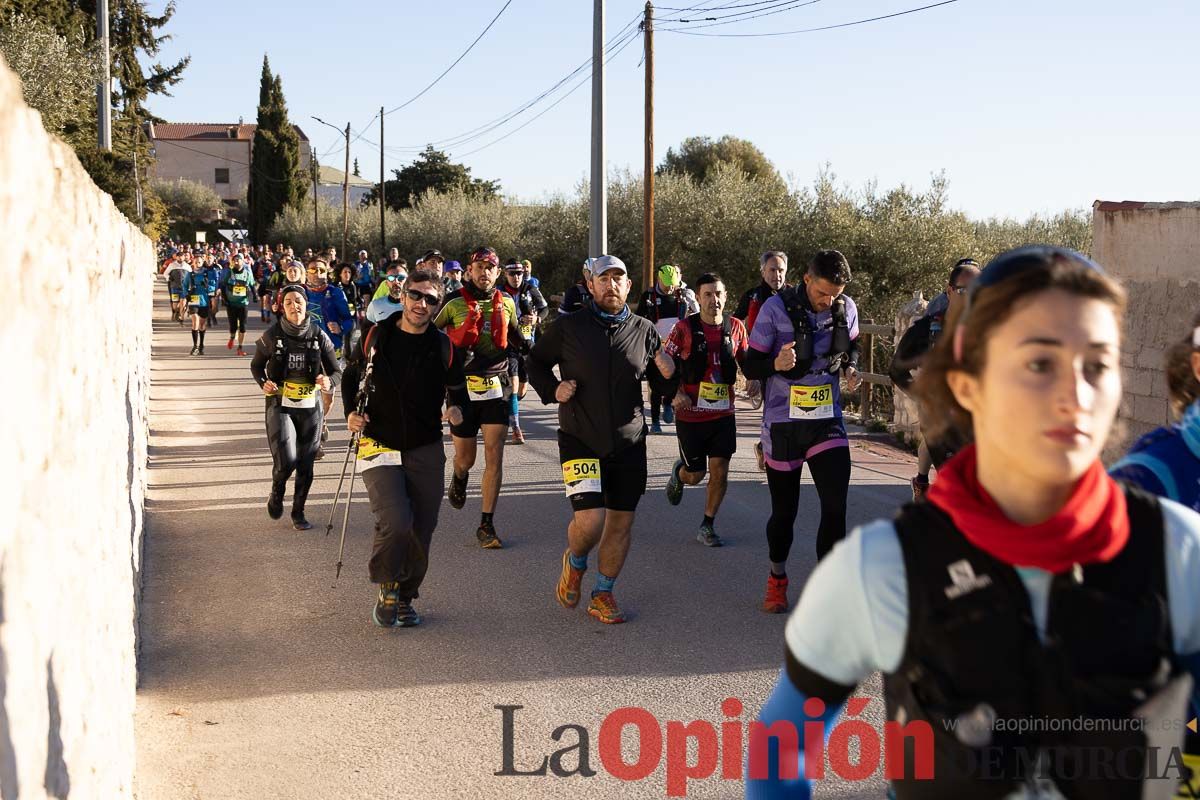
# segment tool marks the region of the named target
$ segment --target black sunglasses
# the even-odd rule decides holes
[[[409,289],[406,293],[408,298],[415,302],[419,302],[423,300],[430,306],[436,306],[440,301],[440,297],[435,294],[429,294],[413,289]]]

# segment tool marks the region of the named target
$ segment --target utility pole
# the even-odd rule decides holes
[[[654,180],[654,67],[653,34],[653,4],[647,0],[643,25],[645,41],[645,137],[644,170],[644,249],[643,292],[650,287],[654,271],[655,251]]]
[[[319,246],[320,240],[319,231],[318,208],[318,180],[319,166],[315,152],[310,146],[310,171],[312,179],[313,191],[313,200],[314,222],[313,240],[314,246]]]
[[[108,0],[97,0],[96,10],[97,18],[96,36],[101,49],[102,67],[100,80],[97,89],[98,147],[104,151],[112,151],[111,124],[111,62],[109,32],[109,7]]]
[[[607,252],[606,166],[605,162],[604,119],[605,106],[604,77],[605,0],[594,0],[592,87],[592,111],[589,252],[590,257],[599,257]]]
[[[380,190],[379,194],[380,212],[380,250],[375,263],[379,263],[384,258],[387,251],[386,245],[385,198],[385,176],[384,153],[384,109],[381,105],[380,114]]]
[[[345,131],[345,166],[343,186],[343,233],[340,254],[343,259],[346,259],[346,253],[348,234],[348,209],[349,187],[348,181],[350,172],[350,150],[349,152],[351,127],[348,121]]]

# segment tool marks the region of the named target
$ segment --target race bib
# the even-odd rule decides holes
[[[362,473],[372,468],[382,466],[402,466],[401,452],[393,450],[368,437],[363,436],[359,440],[357,455],[358,472]]]
[[[730,389],[730,385],[706,382],[701,382],[699,388],[697,408],[701,410],[712,411],[723,411],[732,409]]]
[[[471,401],[476,402],[503,398],[503,388],[499,376],[486,377],[480,376],[466,376],[468,393]]]
[[[247,289],[246,285],[236,284],[232,287],[233,291],[233,295],[237,297],[247,297]]]
[[[188,298],[189,304],[194,305],[201,305],[201,300],[199,294],[190,294]]]
[[[567,497],[588,493],[598,493],[602,491],[600,463],[598,459],[573,459],[562,464],[563,479]]]
[[[831,384],[816,386],[801,386],[795,385],[790,387],[789,406],[789,419],[829,419],[834,417],[833,398],[833,388]]]
[[[180,296],[178,292],[170,292],[171,303],[177,303]]]
[[[533,335],[533,327],[532,323],[527,325],[520,325],[519,328],[522,337],[528,340],[532,339]]]
[[[285,381],[281,394],[283,406],[289,408],[314,408],[316,400],[315,384]]]

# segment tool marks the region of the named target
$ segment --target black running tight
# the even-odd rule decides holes
[[[824,557],[846,534],[846,505],[851,466],[849,447],[835,447],[808,458],[807,463],[820,500],[820,522],[817,530],[816,547],[818,560]],[[770,561],[774,563],[786,562],[794,537],[794,527],[799,505],[802,469],[786,472],[767,467],[767,476],[771,499],[772,512],[766,527]]]

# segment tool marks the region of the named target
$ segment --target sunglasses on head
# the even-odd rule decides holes
[[[432,306],[437,305],[440,301],[440,297],[435,294],[428,294],[415,289],[411,289],[406,292],[407,297],[414,302],[420,302],[423,300],[427,305]]]

